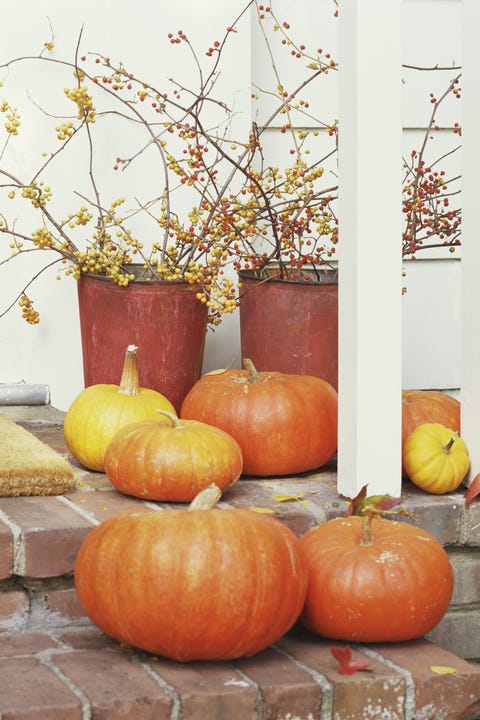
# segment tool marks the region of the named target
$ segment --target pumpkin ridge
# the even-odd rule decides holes
[[[238,644],[228,650],[229,657],[250,655],[254,653],[251,647],[261,645],[266,647],[279,638],[279,633],[277,629],[280,625],[284,628],[283,634],[289,630],[298,618],[301,611],[306,593],[307,576],[302,557],[298,552],[294,552],[288,528],[275,519],[269,518],[266,523],[263,516],[253,516],[253,520],[258,527],[262,527],[262,550],[269,550],[266,554],[268,558],[270,574],[265,576],[265,564],[267,560],[259,552],[258,534],[254,540],[248,533],[248,539],[254,561],[253,585],[261,588],[262,593],[257,592],[252,595],[253,602],[248,603],[249,613],[245,617],[241,637]],[[287,558],[292,577],[297,576],[297,582],[301,583],[297,606],[292,609],[288,589],[284,587],[281,593],[275,592],[274,588],[279,586],[280,579],[280,571],[278,571],[273,582],[271,576],[273,565],[271,554],[272,548],[276,549],[275,558],[279,567],[284,567]],[[264,607],[269,604],[270,599],[270,622],[263,627],[260,634],[257,629],[249,644],[249,648],[245,643],[243,634],[259,611],[259,607]],[[251,515],[251,511],[243,509],[239,511]],[[280,546],[279,537],[282,541]],[[302,593],[302,583],[304,589]]]
[[[336,426],[337,420],[337,416],[335,412],[335,417],[330,417],[330,405],[327,404],[319,406],[312,402],[312,396],[308,393],[304,393],[300,395],[303,402],[303,413],[305,417],[309,417],[314,416],[316,426],[319,420],[319,415],[321,415],[323,420],[321,424],[322,429],[318,431],[318,435],[322,438],[322,465],[324,461],[323,458],[326,454],[327,439],[330,440],[330,437],[326,438],[327,431],[329,435],[332,427],[336,428],[332,432],[336,439],[337,430]],[[313,433],[308,433],[310,440],[308,450],[305,454],[311,469],[318,467],[318,436],[316,439]],[[299,385],[305,384],[305,376],[298,376],[297,380]],[[305,434],[302,439],[302,444],[305,444]],[[324,430],[328,424],[328,431]],[[308,464],[306,459],[305,464]]]
[[[249,591],[242,598],[242,602],[245,612],[241,625],[238,629],[238,636],[225,650],[225,654],[231,657],[235,657],[250,654],[250,650],[253,640],[250,636],[249,628],[251,627],[252,620],[256,615],[261,604],[259,596],[258,585],[260,579],[263,580],[262,568],[259,559],[260,552],[263,548],[258,541],[258,536],[253,543],[251,533],[242,528],[242,535],[237,535],[239,543],[243,549],[244,553],[251,554],[253,562],[249,567],[249,577],[246,585]],[[262,638],[256,636],[255,641],[264,644]],[[248,631],[248,638],[245,638]]]
[[[210,597],[209,608],[205,608],[204,596],[200,592],[200,587],[195,588],[193,581],[200,582],[201,571],[205,561],[205,547],[210,547],[209,535],[201,523],[201,514],[206,511],[200,510],[188,512],[187,524],[190,537],[195,536],[196,543],[183,544],[176,543],[174,555],[176,559],[175,565],[172,569],[172,576],[177,579],[177,585],[170,594],[172,598],[176,598],[171,625],[171,632],[167,642],[171,649],[171,654],[177,661],[196,660],[197,646],[209,628],[216,620],[216,614],[214,610],[218,593],[213,592]],[[199,599],[195,604],[195,612],[192,618],[192,601],[197,594]],[[199,563],[196,567],[196,553],[198,553]],[[189,571],[191,575],[189,583],[186,576]],[[181,553],[176,549],[181,544]],[[185,630],[188,625],[188,629],[185,637]]]
[[[196,660],[201,655],[206,659],[218,660],[251,654],[262,639],[252,627],[252,623],[258,612],[258,608],[264,607],[266,596],[263,586],[264,597],[260,597],[258,586],[264,572],[264,564],[258,562],[257,553],[262,546],[266,535],[252,537],[248,527],[239,528],[237,524],[233,522],[238,513],[249,513],[247,517],[251,520],[249,511],[231,509],[214,510],[215,524],[211,523],[206,534],[203,528],[202,510],[190,513],[198,531],[197,543],[203,557],[205,557],[205,548],[209,547],[214,552],[209,562],[214,561],[225,583],[230,582],[232,595],[230,605],[230,612],[235,605],[238,609],[234,619],[230,616],[226,626],[224,609],[225,597],[225,586],[221,594],[216,592],[217,588],[213,586],[207,594],[204,586],[201,591],[205,596],[205,602],[196,611],[194,637],[191,631],[184,636],[177,632],[177,644],[176,655],[179,660]],[[177,609],[178,615],[188,622],[191,604],[188,596],[190,589],[186,592],[183,584],[182,597]],[[247,568],[238,563],[238,547],[242,548],[242,562],[250,554],[254,564],[249,563]],[[186,553],[187,564],[192,563],[192,554],[193,550],[191,545]],[[231,579],[231,562],[237,563],[237,574]],[[185,612],[182,611],[182,599],[186,604]],[[215,635],[211,637],[212,627],[216,627]],[[218,537],[222,537],[222,542],[218,543]],[[270,626],[266,631],[266,636],[270,631]],[[202,645],[202,651],[197,649]]]

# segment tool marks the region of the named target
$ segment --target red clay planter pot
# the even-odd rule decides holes
[[[118,383],[121,376],[125,349],[130,344],[138,345],[139,382],[140,386],[154,389],[166,396],[178,411],[185,395],[200,376],[202,367],[207,323],[207,308],[195,297],[199,287],[182,282],[134,281],[127,287],[119,287],[108,279],[96,276],[82,275],[78,282],[78,293],[85,386],[102,383]]]
[[[240,293],[240,325],[242,358],[250,358],[258,370],[278,371],[291,374],[313,375],[328,381],[336,390],[338,387],[338,284],[335,272],[326,273],[321,282],[302,282],[269,278],[261,281],[250,272],[243,271],[238,275],[242,285]]]

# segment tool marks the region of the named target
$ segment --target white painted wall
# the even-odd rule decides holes
[[[63,56],[73,51],[79,27],[84,22],[84,47],[120,58],[149,75],[164,77],[189,72],[180,63],[166,39],[167,32],[181,28],[201,47],[207,47],[225,27],[243,4],[240,0],[206,0],[202,3],[180,0],[174,3],[137,3],[133,13],[131,4],[124,0],[97,2],[86,0],[79,5],[66,5],[58,0],[24,0],[20,3],[9,3],[3,12],[0,62],[22,53],[36,53],[50,36],[49,19],[55,31],[56,52]],[[50,386],[53,405],[65,410],[83,385],[75,283],[67,279],[56,283],[41,277],[35,289],[35,297],[43,318],[39,326],[31,327],[21,321],[17,308],[0,320],[0,382],[46,383]],[[403,386],[456,388],[460,385],[459,345],[459,261],[449,255],[444,259],[427,259],[408,264],[406,283],[409,290],[402,300],[403,320]],[[404,26],[403,62],[423,65],[460,63],[460,0],[403,0]],[[255,34],[251,45],[249,32],[239,37],[224,71],[225,91],[239,112],[239,120],[246,128],[250,120],[249,84],[251,79],[261,82],[269,69],[259,61]],[[337,39],[332,0],[297,0],[293,8],[291,0],[273,0],[278,14],[287,18],[306,42],[337,52]],[[404,89],[404,140],[406,149],[415,143],[428,112],[428,92],[444,85],[438,74],[409,72]],[[205,370],[239,361],[238,317],[227,317],[221,327],[208,334],[205,364]],[[31,267],[20,268],[9,265],[0,267],[0,305],[5,307],[28,278]],[[313,95],[317,113],[329,120],[337,114],[337,83],[333,73],[323,87],[321,97]],[[17,106],[28,107],[25,86],[34,94],[47,89],[40,77],[26,73],[16,84]],[[43,149],[37,125],[29,130],[30,144],[19,150],[15,160],[22,169]],[[460,118],[459,106],[452,105],[442,117],[442,125],[448,126]],[[373,248],[371,256],[372,281],[380,271]],[[375,217],[375,188],[372,188],[372,222]],[[372,163],[375,157],[382,148],[372,148]],[[0,258],[8,251],[0,243]],[[68,177],[75,174],[75,167],[68,167]],[[111,138],[111,152],[115,151],[115,138]],[[375,79],[375,70],[372,66],[372,83]]]
[[[452,254],[444,251],[430,251],[418,254],[417,262],[405,262],[407,292],[403,298],[403,387],[453,389],[460,387],[460,346],[461,340],[460,317],[460,267],[461,249]],[[403,0],[404,27],[403,46],[403,63],[420,66],[441,66],[462,65],[462,0]],[[438,95],[457,73],[452,71],[438,72],[417,72],[405,69],[403,116],[404,132],[404,153],[417,146],[427,116],[428,96],[431,91]],[[448,130],[456,122],[461,122],[461,103],[451,98],[443,106],[436,122],[445,130],[435,136],[431,147],[432,153],[442,154],[456,144]],[[444,163],[454,176],[461,172],[461,156],[458,152],[451,160]]]

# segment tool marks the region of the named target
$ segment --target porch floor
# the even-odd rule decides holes
[[[77,490],[65,496],[0,498],[0,720],[111,720],[121,718],[136,720],[275,720],[475,720],[480,719],[480,666],[469,657],[466,645],[455,646],[458,633],[441,632],[409,643],[355,646],[353,655],[367,656],[371,671],[340,676],[328,647],[341,644],[321,639],[296,627],[272,647],[254,657],[228,662],[178,664],[116,643],[90,624],[77,601],[73,581],[73,566],[78,547],[94,525],[124,509],[141,506],[145,502],[122,495],[113,488],[104,474],[89,472],[67,454],[62,427],[64,414],[50,407],[1,407],[0,411],[21,424],[70,460],[77,476]],[[226,506],[268,507],[299,536],[317,524],[344,513],[347,504],[337,494],[335,465],[295,478],[242,479],[221,500]],[[415,511],[420,525],[434,534],[445,545],[480,546],[480,502],[465,509],[462,490],[449,496],[431,497],[409,485],[404,488],[405,506]],[[302,495],[297,501],[275,502],[274,494]],[[431,670],[436,666],[455,668],[455,673],[440,675]]]

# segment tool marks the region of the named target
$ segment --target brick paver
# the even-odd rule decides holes
[[[454,654],[423,639],[412,642],[386,645],[380,644],[371,649],[379,654],[384,658],[409,672],[415,686],[415,720],[472,720],[480,717],[480,668],[475,668]],[[456,671],[451,674],[436,674],[431,668],[451,668]]]
[[[292,717],[306,718],[310,717],[317,718],[321,710],[323,693],[321,685],[315,680],[311,673],[285,654],[274,648],[270,648],[253,657],[236,660],[232,664],[247,676],[259,689],[259,701],[262,708],[268,708],[268,714],[264,717],[275,718],[288,717],[289,712]]]
[[[257,689],[254,684],[248,681],[228,663],[212,662],[193,662],[181,664],[162,659],[151,660],[143,655],[143,660],[153,672],[167,682],[177,707],[181,709],[181,717],[190,720],[204,720],[208,718],[214,720],[243,720],[256,717]]]
[[[108,649],[80,650],[56,654],[51,659],[53,666],[59,669],[85,697],[96,718],[122,718],[134,720],[169,720],[171,713],[171,702],[165,690],[140,666],[135,663],[121,651]]]
[[[296,661],[309,668],[324,678],[326,700],[331,707],[332,717],[344,720],[358,720],[362,717],[373,718],[384,716],[392,720],[402,720],[404,717],[406,690],[405,678],[397,671],[373,658],[369,661],[370,672],[358,672],[353,675],[342,675],[337,672],[337,664],[328,647],[335,646],[345,647],[345,643],[322,640],[306,632],[296,634],[289,634],[278,643],[279,647]],[[353,659],[362,655],[358,649],[353,654]],[[363,715],[359,714],[360,709]]]
[[[83,720],[82,705],[80,698],[39,659],[32,657],[13,657],[0,660],[0,717],[4,720],[47,720]]]
[[[0,498],[0,510],[16,528],[15,562],[12,574],[30,577],[53,577],[63,575],[72,571],[75,556],[81,543],[93,526],[77,512],[64,504],[58,496],[36,496],[23,498],[11,497]]]

